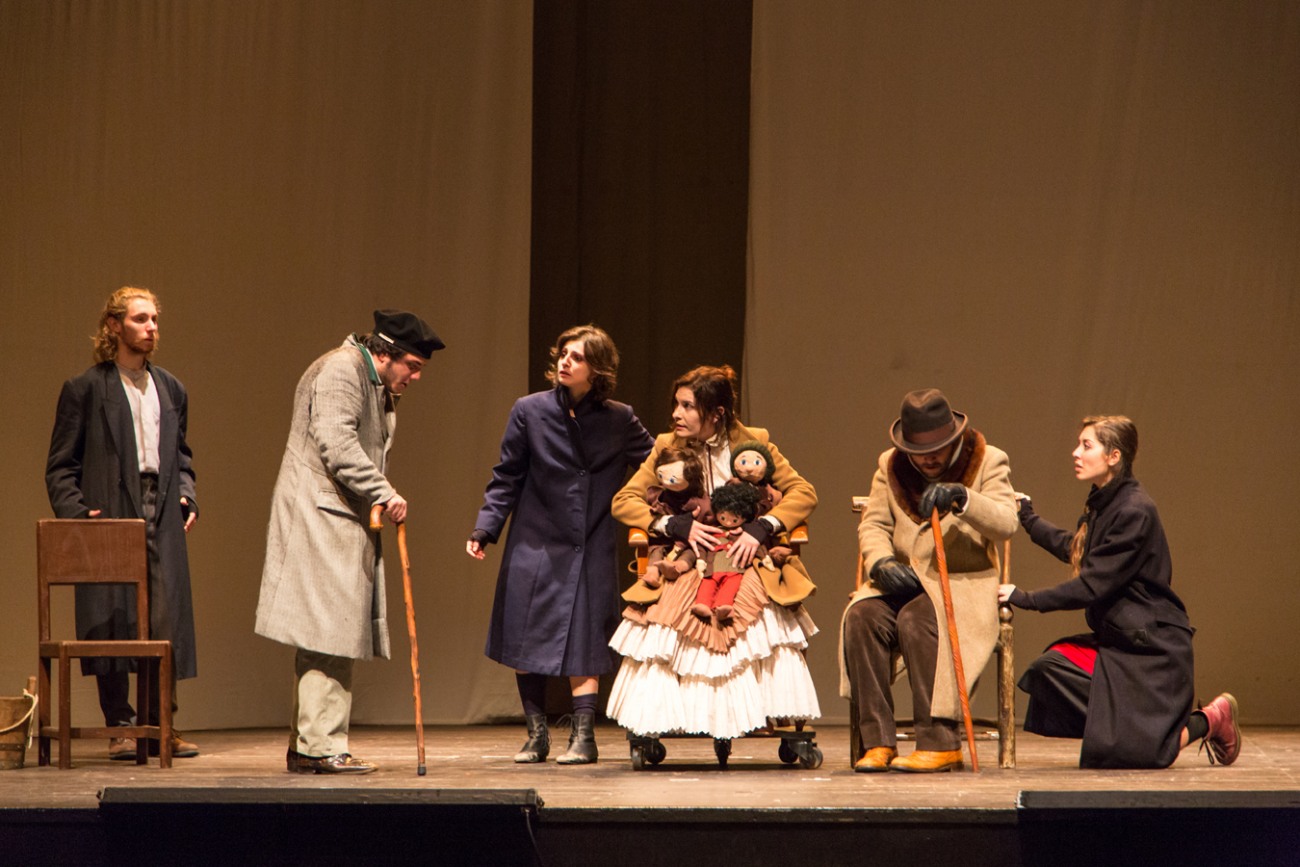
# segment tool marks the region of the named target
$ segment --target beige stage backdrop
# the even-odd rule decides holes
[[[1055,521],[1073,522],[1087,492],[1072,480],[1069,458],[1079,416],[1094,411],[1131,413],[1143,433],[1137,472],[1163,509],[1181,590],[1198,626],[1198,691],[1235,690],[1251,723],[1300,723],[1291,628],[1298,615],[1293,562],[1300,182],[1300,7],[1294,3],[788,2],[754,4],[751,287],[747,328],[747,418],[766,426],[823,495],[807,560],[822,590],[810,605],[824,631],[810,651],[826,718],[846,719],[835,691],[835,626],[853,579],[854,527],[848,497],[864,491],[904,391],[938,384],[1013,461],[1014,480]],[[58,386],[87,365],[93,320],[108,291],[128,281],[154,287],[163,303],[161,363],[188,384],[202,517],[190,539],[201,675],[180,689],[182,728],[285,725],[293,651],[252,635],[266,520],[294,385],[303,368],[383,305],[410,306],[426,315],[450,345],[403,401],[391,475],[413,504],[410,521],[428,722],[462,722],[518,712],[512,676],[481,656],[499,548],[481,565],[462,554],[512,399],[526,390],[529,241],[531,4],[526,2],[0,2],[0,287],[6,312],[0,444],[11,472],[0,532],[6,602],[0,606],[0,692],[14,692],[34,669],[34,520],[49,513],[41,477]],[[355,722],[398,723],[411,719],[395,542],[388,530],[394,661],[359,666]],[[1019,616],[1021,666],[1051,638],[1083,628],[1078,614]],[[1016,581],[1040,587],[1065,573],[1020,537],[1013,560]],[[78,719],[95,717],[93,687],[80,682]]]
[[[369,330],[374,307],[401,305],[423,313],[448,344],[402,401],[390,475],[411,502],[409,530],[421,632],[426,716],[432,722],[455,722],[516,711],[513,676],[481,656],[495,571],[462,553],[511,402],[526,390],[530,173],[532,4],[517,0],[386,2],[294,0],[94,3],[2,0],[0,14],[0,287],[12,324],[3,337],[3,454],[11,468],[0,530],[5,596],[0,612],[0,693],[14,693],[35,669],[34,521],[50,514],[41,478],[59,385],[91,363],[88,337],[108,292],[126,282],[152,287],[162,299],[160,364],[178,375],[191,392],[190,428],[202,515],[190,538],[200,677],[180,685],[181,728],[288,725],[293,651],[252,633],[271,491],[287,432],[293,387],[307,363],[355,330]],[[411,720],[410,676],[395,535],[386,529],[395,659],[357,667],[355,722],[395,723]],[[77,719],[96,717],[93,680],[77,678]]]
[[[1300,608],[1295,569],[1300,272],[1300,5],[1293,2],[893,2],[756,0],[754,24],[750,311],[746,355],[752,418],[773,428],[781,445],[822,494],[809,558],[820,587],[813,611],[825,632],[812,647],[823,708],[834,713],[834,638],[855,562],[849,496],[865,492],[904,392],[920,386],[940,386],[991,442],[1009,451],[1016,488],[1033,494],[1040,514],[1072,527],[1088,490],[1073,479],[1070,455],[1081,416],[1096,412],[1130,414],[1141,432],[1137,474],[1159,505],[1175,559],[1175,584],[1197,625],[1196,689],[1206,700],[1225,688],[1236,692],[1248,723],[1300,723],[1295,631]],[[1018,671],[1054,637],[1085,630],[1081,613],[1017,616]],[[1065,580],[1065,568],[1019,535],[1013,544],[1013,578],[1029,588]],[[976,709],[991,710],[989,688]]]

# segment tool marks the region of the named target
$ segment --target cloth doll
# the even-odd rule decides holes
[[[732,561],[725,548],[711,553],[712,563],[711,574],[702,577],[691,612],[703,620],[715,618],[720,622],[729,620],[733,612],[732,604],[740,586],[743,573]],[[728,530],[736,529],[757,518],[761,492],[757,487],[748,483],[724,485],[714,490],[711,501],[714,522]],[[765,549],[760,547],[755,559],[766,557]]]
[[[655,468],[660,485],[648,487],[646,498],[654,515],[694,514],[697,520],[709,522],[711,511],[710,503],[703,490],[703,465],[698,455],[690,451],[670,447],[662,450],[656,459]],[[692,568],[693,558],[682,556],[690,547],[678,541],[671,549],[665,546],[653,546],[648,553],[650,561],[642,580],[649,587],[658,588],[664,580],[674,580]]]
[[[733,484],[739,481],[746,482],[756,487],[761,495],[758,507],[758,515],[764,515],[780,502],[782,494],[772,483],[774,471],[772,455],[767,447],[760,442],[751,440],[737,444],[732,452],[731,465],[733,478],[728,484]]]

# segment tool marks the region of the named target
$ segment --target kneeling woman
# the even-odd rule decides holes
[[[1240,749],[1236,699],[1226,693],[1194,712],[1192,632],[1184,605],[1171,588],[1172,566],[1167,541],[1155,504],[1131,473],[1139,442],[1135,424],[1124,416],[1086,417],[1073,456],[1076,478],[1092,484],[1085,513],[1073,535],[1036,515],[1029,498],[1020,493],[1020,521],[1035,543],[1073,567],[1072,579],[1049,589],[1026,591],[1009,584],[1000,588],[999,599],[1020,608],[1041,611],[1084,608],[1091,633],[1060,640],[1030,666],[1018,684],[1030,697],[1024,729],[1045,736],[1082,738],[1081,768],[1165,768],[1173,763],[1182,747],[1203,737],[1212,761],[1231,765]]]

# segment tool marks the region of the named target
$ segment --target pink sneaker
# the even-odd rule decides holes
[[[1201,748],[1208,747],[1211,764],[1231,765],[1239,756],[1241,745],[1241,736],[1237,721],[1239,713],[1237,701],[1230,693],[1223,693],[1199,710],[1206,716],[1209,727]]]

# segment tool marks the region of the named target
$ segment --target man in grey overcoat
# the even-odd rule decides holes
[[[382,559],[378,533],[369,529],[369,511],[380,504],[391,522],[402,523],[408,504],[386,478],[386,461],[395,428],[397,400],[419,376],[427,360],[445,345],[420,317],[401,310],[376,310],[374,332],[352,336],[311,364],[297,385],[289,437],[274,490],[256,623],[256,633],[297,648],[295,700],[286,768],[297,773],[370,773],[376,766],[351,755],[348,744],[353,660],[390,656]]]
[[[149,361],[158,343],[158,299],[149,289],[128,286],[116,290],[106,302],[94,340],[94,366],[64,384],[59,398],[46,467],[47,493],[56,518],[123,518],[146,520],[150,637],[172,641],[174,677],[184,679],[196,676],[195,637],[186,538],[198,515],[191,451],[187,442],[188,393],[178,379]],[[119,640],[137,637],[134,591],[124,586],[80,586],[76,588],[76,627],[78,638],[85,640]],[[96,675],[100,703],[107,726],[130,726],[137,715],[129,702],[129,659],[83,659],[83,673]],[[111,738],[108,756],[118,760],[135,760],[137,743],[132,738]],[[173,729],[172,754],[177,757],[198,756],[199,749]],[[138,709],[148,725],[158,723],[157,691],[153,692],[154,707]]]

